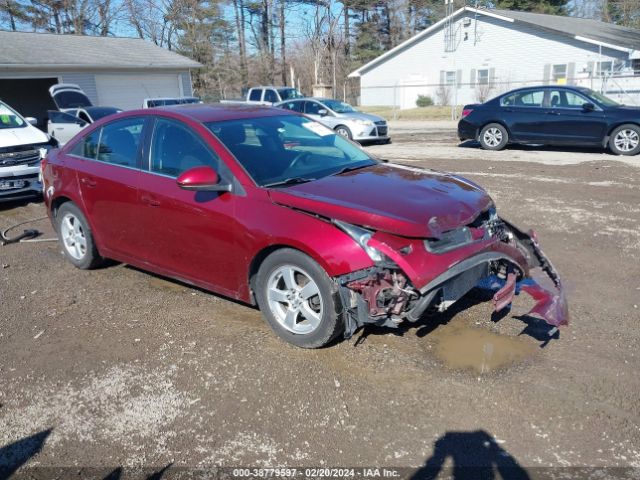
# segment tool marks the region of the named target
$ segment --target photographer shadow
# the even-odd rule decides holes
[[[493,436],[482,430],[468,432],[448,432],[435,442],[433,454],[420,469],[415,472],[411,478],[413,480],[423,480],[441,478],[450,478],[454,480],[494,480],[500,478],[504,480],[529,480],[530,478],[527,473],[510,454],[499,445]],[[447,458],[452,461],[451,473],[443,471]]]

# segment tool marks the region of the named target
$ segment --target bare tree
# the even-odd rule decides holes
[[[439,105],[445,106],[450,105],[452,92],[451,87],[447,85],[440,85],[436,91],[436,98]]]

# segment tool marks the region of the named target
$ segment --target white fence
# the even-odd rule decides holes
[[[453,105],[457,106],[474,103],[481,103],[510,90],[531,86],[537,86],[545,84],[544,80],[538,79],[523,81],[513,81],[506,79],[494,78],[490,83],[474,84],[461,82],[452,84],[430,83],[423,82],[418,79],[399,82],[394,85],[361,86],[361,104],[366,105],[374,105],[367,101],[367,97],[386,98],[385,104],[402,109],[415,108],[417,99],[421,95],[430,97],[436,105]],[[640,75],[628,74],[630,75],[616,75],[600,77],[584,76],[577,75],[570,84],[586,87],[604,94],[617,102],[627,105],[640,105]],[[564,85],[568,84],[565,79],[561,79],[551,84]],[[366,95],[370,92],[376,95]],[[378,100],[375,104],[381,104]]]

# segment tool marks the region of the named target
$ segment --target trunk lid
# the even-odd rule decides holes
[[[78,85],[72,84],[57,84],[50,87],[49,92],[57,108],[62,111],[70,109],[74,109],[93,106],[91,102],[87,96]]]

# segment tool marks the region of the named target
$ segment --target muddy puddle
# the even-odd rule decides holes
[[[433,352],[448,368],[470,370],[482,374],[514,365],[534,355],[539,349],[538,345],[529,341],[524,337],[514,337],[497,334],[483,328],[477,328],[462,324],[448,324],[439,328],[429,336],[436,342]]]

